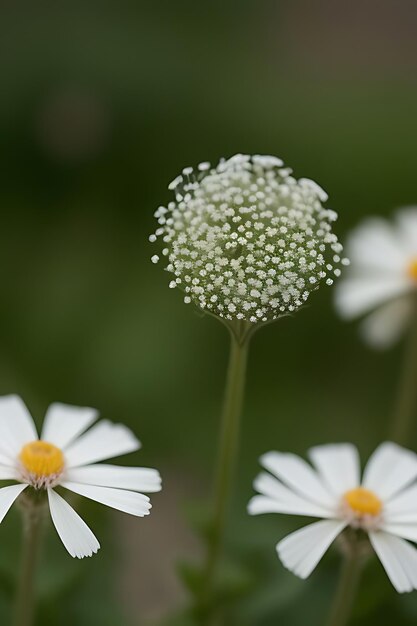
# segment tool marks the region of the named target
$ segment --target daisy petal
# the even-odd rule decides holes
[[[376,492],[378,496],[385,500],[396,494],[403,488],[417,477],[417,455],[409,450],[403,448],[391,442],[385,442],[377,448],[370,458],[364,470],[363,485],[366,488]]]
[[[405,207],[399,211],[398,211],[396,215],[403,242],[404,247],[406,247],[408,254],[411,255],[417,256],[417,206],[411,206],[409,207]]]
[[[271,513],[283,513],[299,515],[308,515],[320,517],[333,517],[333,511],[325,507],[316,504],[298,495],[286,487],[275,478],[269,474],[263,472],[254,480],[254,488],[262,495],[256,496],[250,501],[248,510],[250,514]]]
[[[360,326],[360,331],[363,338],[366,342],[374,348],[381,349],[385,349],[391,347],[400,337],[406,328],[412,313],[412,300],[408,297],[401,297],[385,304],[378,309],[367,316],[362,322]]]
[[[0,489],[0,523],[1,523],[12,505],[17,498],[27,486],[26,484],[19,484],[17,485],[8,486]]]
[[[408,592],[415,588],[417,572],[417,554],[415,549],[404,540],[381,531],[377,532],[371,531],[369,535],[371,543],[395,589],[400,593]]]
[[[417,523],[417,485],[413,483],[413,485],[405,489],[388,501],[384,507],[384,518],[388,524],[395,523]]]
[[[17,480],[18,478],[18,472],[15,467],[14,467],[10,465],[0,465],[0,480]]]
[[[279,501],[266,496],[258,495],[252,498],[248,505],[248,514],[255,515],[267,513],[278,513],[294,515],[299,515],[317,517],[332,518],[335,516],[332,512],[300,498],[298,502],[296,500],[288,501]]]
[[[148,493],[161,491],[161,478],[158,470],[148,468],[125,467],[110,465],[100,464],[69,469],[66,474],[66,479],[71,482],[124,489]]]
[[[151,505],[148,497],[142,494],[122,489],[117,489],[106,487],[89,485],[85,485],[69,482],[63,482],[62,486],[78,494],[115,509],[140,517],[150,514]]]
[[[381,526],[381,530],[393,535],[412,541],[417,542],[417,524],[407,523],[394,523],[384,522]]]
[[[360,484],[360,465],[358,452],[356,447],[351,444],[331,444],[313,447],[309,451],[309,456],[319,473],[323,481],[334,495],[338,497],[347,491],[356,487]]]
[[[325,553],[331,544],[347,525],[347,522],[336,520],[323,520],[309,525],[292,533],[279,542],[277,546],[278,555],[285,567],[301,578],[307,578],[314,569]]]
[[[408,542],[400,539],[393,538],[394,540],[396,553],[398,558],[407,574],[412,585],[415,590],[417,587],[417,551],[415,547]]]
[[[103,420],[93,427],[69,446],[65,452],[67,467],[69,468],[82,466],[137,450],[140,446],[140,443],[129,428],[121,424],[115,424],[107,420]]]
[[[342,318],[347,319],[352,319],[370,311],[380,305],[406,293],[410,290],[410,282],[405,272],[403,274],[385,277],[373,276],[374,275],[348,278],[338,283],[335,293],[336,297],[335,304],[338,311]]]
[[[308,500],[329,508],[333,508],[334,504],[334,499],[325,487],[317,474],[308,463],[296,455],[290,453],[270,452],[265,454],[261,458],[261,464],[267,469],[300,495]]]
[[[49,406],[46,414],[43,426],[41,437],[44,441],[47,441],[61,448],[66,447],[92,424],[97,419],[98,413],[95,409],[85,407],[77,407],[59,403],[54,403]]]
[[[11,467],[9,468],[15,467],[15,460],[16,459],[11,456],[7,455],[7,453],[5,452],[0,452],[0,465],[7,467]]]
[[[385,272],[389,273],[402,270],[407,257],[407,253],[404,249],[403,240],[389,222],[382,218],[371,217],[363,221],[360,226],[355,229],[348,238],[346,247],[347,255],[352,260],[352,271],[360,269],[375,272]]]
[[[38,439],[38,435],[32,418],[27,408],[20,397],[16,395],[0,396],[0,446],[2,453],[13,458],[18,455],[22,447],[27,443]]]
[[[96,538],[88,526],[68,503],[52,489],[48,489],[48,497],[51,516],[55,527],[62,542],[69,553],[72,557],[80,559],[94,554],[100,549],[100,545]]]

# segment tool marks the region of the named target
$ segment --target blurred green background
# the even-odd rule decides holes
[[[170,278],[148,260],[156,251],[146,238],[154,228],[153,211],[171,198],[166,186],[184,166],[241,152],[274,154],[282,157],[297,175],[316,179],[330,195],[329,205],[339,212],[338,233],[341,237],[367,213],[389,214],[395,207],[416,202],[417,71],[416,3],[411,1],[350,3],[328,0],[188,2],[105,1],[29,2],[4,0],[0,8],[0,195],[1,217],[0,240],[0,393],[20,393],[40,424],[48,403],[56,400],[99,408],[103,416],[129,424],[143,441],[143,450],[125,459],[126,463],[155,466],[163,472],[164,492],[154,495],[152,516],[142,521],[88,502],[80,502],[79,511],[100,537],[103,549],[95,559],[72,562],[52,530],[48,535],[40,576],[40,624],[166,624],[188,599],[175,574],[179,561],[199,560],[200,542],[188,523],[198,515],[192,502],[203,502],[209,492],[229,340],[221,325],[182,304],[180,294],[166,288]],[[341,323],[333,312],[331,288],[313,295],[307,308],[260,331],[252,342],[237,487],[229,525],[227,578],[250,594],[225,609],[227,625],[254,626],[322,624],[330,601],[340,558],[333,549],[308,581],[302,582],[283,569],[275,556],[274,543],[303,521],[279,516],[247,517],[245,510],[260,453],[272,448],[302,453],[315,443],[346,440],[356,442],[364,459],[388,433],[403,346],[386,353],[375,353],[362,346],[354,326]],[[415,624],[417,619],[417,596],[398,597],[375,559],[363,577],[353,625]],[[17,568],[21,522],[14,510],[0,527],[0,621],[8,624],[12,580]]]

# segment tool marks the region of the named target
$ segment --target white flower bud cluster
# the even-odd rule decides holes
[[[165,207],[160,207],[155,214],[159,225],[155,233],[149,238],[152,243],[162,238],[163,244],[162,254],[167,260],[166,269],[172,276],[170,288],[180,287],[184,294],[184,300],[227,320],[245,320],[252,323],[269,321],[300,307],[321,283],[332,284],[334,277],[340,275],[340,265],[348,262],[341,258],[342,247],[332,229],[332,224],[337,218],[337,213],[322,206],[328,195],[315,183],[308,179],[295,179],[280,159],[270,156],[237,154],[213,167],[208,163],[201,163],[196,170],[188,166],[168,187],[175,192],[175,199]],[[155,264],[161,259],[155,254],[151,259]]]

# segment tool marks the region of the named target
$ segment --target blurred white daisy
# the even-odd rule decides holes
[[[406,328],[412,317],[417,286],[417,207],[408,207],[398,211],[395,216],[395,221],[391,223],[382,218],[368,218],[350,234],[346,248],[351,264],[350,270],[338,284],[336,290],[336,306],[341,316],[348,320],[370,313],[362,322],[361,331],[366,341],[375,347],[385,348],[394,343]]]
[[[149,514],[151,506],[149,498],[140,492],[157,492],[162,488],[159,472],[154,469],[95,464],[99,461],[135,451],[140,447],[140,443],[129,429],[123,425],[103,420],[85,432],[98,417],[96,409],[75,407],[57,403],[50,405],[46,414],[40,439],[37,433],[34,422],[22,400],[17,395],[0,397],[0,480],[15,480],[17,484],[0,488],[0,523],[13,503],[25,489],[46,490],[52,521],[67,551],[74,557],[83,558],[97,552],[101,546],[90,529],[74,510],[54,489],[59,486],[118,510],[141,517]]]
[[[254,485],[260,494],[251,499],[248,509],[250,514],[279,513],[325,518],[292,533],[277,544],[277,552],[284,566],[301,578],[308,577],[336,537],[348,526],[365,531],[387,574],[396,590],[401,593],[417,589],[417,549],[404,539],[417,542],[417,455],[393,443],[387,442],[379,446],[368,461],[361,481],[359,459],[357,449],[351,444],[333,444],[314,447],[308,452],[315,469],[301,458],[293,454],[274,452],[266,453],[261,459],[261,463],[271,474],[263,472],[257,478]]]

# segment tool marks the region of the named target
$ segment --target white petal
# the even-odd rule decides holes
[[[76,493],[105,505],[130,514],[141,517],[150,514],[151,505],[148,497],[142,494],[122,489],[116,489],[107,487],[79,484],[65,481],[62,486]]]
[[[297,492],[308,500],[329,508],[334,508],[334,498],[325,487],[317,474],[308,463],[301,458],[291,453],[270,452],[263,455],[260,460],[262,465],[281,480]]]
[[[161,489],[161,477],[157,470],[149,468],[124,467],[112,465],[107,465],[101,464],[69,469],[66,473],[65,479],[69,481],[84,484],[117,488],[150,493],[160,491]]]
[[[16,457],[11,455],[6,453],[0,452],[0,464],[3,466],[13,468],[16,466]]]
[[[414,483],[413,485],[403,490],[385,503],[384,510],[384,519],[388,524],[395,523],[417,523],[417,485]]]
[[[351,269],[357,273],[362,272],[365,270],[375,272],[393,272],[403,269],[406,258],[406,252],[404,249],[404,241],[397,229],[384,219],[372,217],[365,220],[352,232],[347,240],[346,247],[346,252],[351,261]]]
[[[96,538],[90,529],[70,505],[59,495],[51,489],[48,489],[48,496],[51,516],[56,529],[65,547],[72,557],[83,558],[87,556],[91,556],[100,549],[100,545]]]
[[[417,542],[417,523],[412,524],[402,523],[389,523],[385,522],[381,525],[380,529],[385,532],[411,541]]]
[[[298,502],[294,501],[281,501],[262,495],[257,495],[252,498],[248,505],[248,513],[254,515],[268,513],[277,513],[308,516],[316,517],[333,518],[335,514],[332,512],[300,498]]]
[[[409,544],[403,540],[384,532],[370,532],[369,535],[370,540],[387,574],[396,590],[400,593],[411,591],[416,586],[417,568],[417,554],[415,549]]]
[[[16,457],[20,452],[22,447],[27,443],[38,439],[38,435],[32,418],[27,408],[20,397],[16,395],[0,396],[0,446],[1,452],[11,458]]]
[[[140,443],[130,429],[121,424],[116,424],[103,420],[93,427],[68,447],[65,452],[66,463],[68,468],[89,464],[137,450],[140,447]]]
[[[0,465],[0,480],[19,480],[19,473],[16,468],[11,465]]]
[[[391,442],[385,442],[379,446],[370,458],[364,470],[363,485],[367,489],[375,491],[380,498],[387,499],[394,495],[417,477],[417,455],[414,453]]]
[[[374,348],[381,349],[385,349],[391,347],[400,337],[404,332],[410,320],[412,313],[412,299],[409,295],[398,298],[385,304],[375,311],[369,314],[361,323],[360,328],[360,332],[364,340]]]
[[[417,256],[417,206],[412,206],[410,207],[406,207],[397,212],[396,216],[404,249],[408,253],[410,257]]]
[[[83,432],[97,419],[98,413],[95,409],[84,407],[77,407],[59,403],[52,403],[48,409],[44,421],[41,438],[61,448],[65,447],[75,439]]]
[[[0,489],[0,523],[1,523],[12,505],[17,498],[27,486],[26,484],[19,484],[17,485],[8,486]]]
[[[360,466],[359,457],[357,449],[353,444],[331,444],[313,447],[309,451],[309,457],[317,469],[323,481],[335,496],[339,497],[347,491],[360,485]]]
[[[250,501],[248,510],[250,514],[270,513],[271,512],[292,514],[299,515],[308,515],[320,517],[333,517],[334,509],[327,508],[316,504],[295,493],[282,484],[279,480],[264,471],[256,477],[254,483],[254,488],[262,495],[256,496]]]
[[[380,305],[398,297],[408,292],[412,287],[406,272],[393,276],[375,276],[363,274],[362,276],[358,277],[347,278],[339,282],[335,291],[335,305],[340,315],[345,319],[352,319],[370,311]]]
[[[415,590],[417,587],[417,551],[415,547],[408,542],[400,539],[393,538],[394,540],[393,545],[397,558],[401,563],[403,568],[408,576],[410,582]]]
[[[325,553],[330,545],[346,526],[347,522],[336,520],[324,520],[312,524],[296,531],[284,538],[277,546],[277,551],[280,559],[285,567],[301,578],[307,578],[314,569]]]

